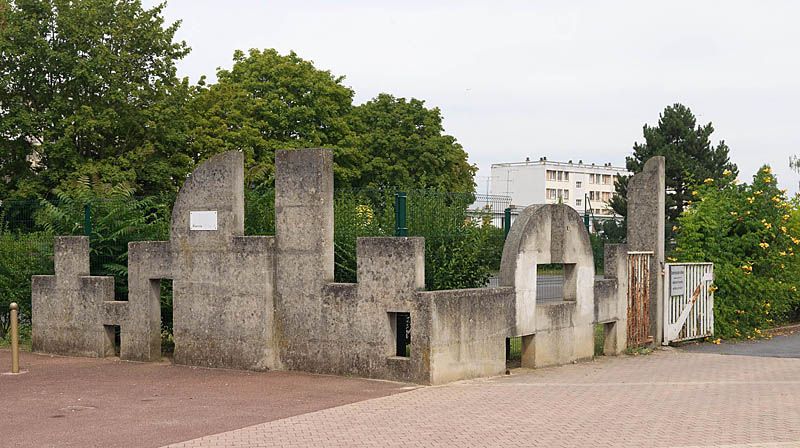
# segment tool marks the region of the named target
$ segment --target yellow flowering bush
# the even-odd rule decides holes
[[[797,199],[788,200],[785,192],[778,189],[777,180],[769,167],[765,166],[756,173],[751,184],[735,184],[723,182],[705,182],[696,188],[698,201],[680,217],[673,256],[684,262],[710,261],[715,263],[715,332],[719,337],[750,338],[760,337],[762,329],[794,319],[800,309],[800,295],[797,288],[800,284],[800,216]]]

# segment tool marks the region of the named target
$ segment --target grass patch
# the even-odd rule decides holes
[[[647,355],[653,352],[655,350],[649,346],[641,346],[639,347],[630,347],[626,349],[625,353],[632,356]]]

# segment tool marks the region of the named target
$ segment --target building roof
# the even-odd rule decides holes
[[[495,163],[491,165],[492,168],[497,167],[539,166],[550,166],[564,168],[564,167],[588,169],[597,169],[618,172],[628,172],[627,168],[618,166],[614,166],[610,163],[599,164],[593,163],[584,163],[581,159],[576,163],[571,160],[567,162],[551,161],[545,158],[541,158],[535,161],[529,160],[518,162]]]

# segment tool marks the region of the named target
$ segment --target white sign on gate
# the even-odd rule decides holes
[[[714,277],[712,263],[683,263],[679,264],[667,263],[665,267],[665,275],[669,280],[664,282],[663,313],[663,327],[664,331],[663,344],[712,336],[714,324],[713,305],[714,297],[712,285]]]
[[[670,274],[669,278],[670,282],[670,295],[672,296],[683,295],[686,289],[686,266],[681,266],[674,265],[670,267]]]

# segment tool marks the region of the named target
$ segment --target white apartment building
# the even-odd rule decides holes
[[[511,204],[516,207],[524,207],[531,204],[562,203],[569,205],[582,214],[591,206],[592,214],[597,218],[611,218],[615,214],[608,204],[615,192],[614,178],[617,174],[631,175],[625,168],[613,166],[609,163],[601,164],[568,161],[564,162],[548,161],[545,156],[536,161],[530,161],[492,164],[491,168],[490,191],[491,195],[503,195],[511,197]]]

